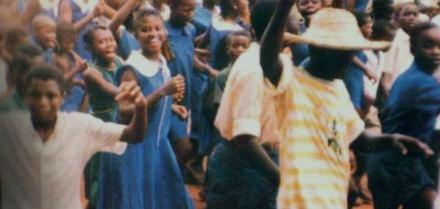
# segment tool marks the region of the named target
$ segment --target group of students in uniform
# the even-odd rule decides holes
[[[327,1],[323,0],[206,0],[199,2],[192,0],[147,1],[135,0],[28,0],[24,2],[10,1],[0,4],[0,21],[0,73],[1,77],[0,124],[1,207],[5,209],[95,208],[110,209],[195,209],[185,185],[189,178],[204,185],[201,194],[208,209],[237,209],[352,208],[358,198],[372,200],[375,208],[434,208],[438,172],[435,160],[438,149],[437,120],[440,110],[440,29],[436,24],[437,5],[428,5],[418,2],[395,2],[388,0]],[[360,182],[368,175],[368,188],[363,188]],[[202,175],[193,167],[200,164]]]

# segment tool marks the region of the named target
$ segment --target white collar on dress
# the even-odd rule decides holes
[[[143,75],[149,77],[156,75],[159,69],[162,68],[164,74],[168,77],[170,76],[170,72],[165,58],[162,54],[160,57],[161,63],[155,62],[147,58],[142,54],[141,50],[137,50],[132,52],[127,60],[127,64],[131,65]]]

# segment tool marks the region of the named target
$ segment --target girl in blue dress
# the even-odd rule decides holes
[[[167,95],[178,93],[181,98],[184,91],[183,77],[179,75],[171,79],[166,59],[162,55],[161,48],[166,38],[163,22],[159,12],[152,10],[142,10],[135,18],[135,30],[141,50],[133,51],[126,62],[133,66],[136,79],[142,91],[147,97],[150,107],[148,111],[148,128],[147,133],[142,143],[128,145],[126,152],[121,156],[106,154],[102,162],[101,179],[99,194],[98,208],[105,209],[192,209],[193,205],[187,192],[174,154],[168,136],[171,120],[171,112],[173,97]],[[127,70],[119,70],[115,79],[119,82]]]

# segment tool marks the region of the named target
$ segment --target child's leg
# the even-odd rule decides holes
[[[408,202],[403,205],[403,209],[433,209],[434,200],[435,200],[437,194],[436,190],[432,187],[428,186],[424,188],[417,194]]]

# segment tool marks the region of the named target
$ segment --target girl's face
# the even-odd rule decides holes
[[[109,62],[113,62],[116,56],[116,51],[117,45],[112,34],[109,30],[102,30],[100,29],[94,32],[94,39],[92,47],[93,54],[99,59],[102,59]]]
[[[371,37],[373,30],[372,28],[373,26],[372,18],[371,17],[367,17],[366,23],[365,24],[360,27],[362,28],[360,28],[363,35],[366,39],[369,39]]]
[[[59,46],[62,51],[67,52],[73,51],[75,44],[75,37],[74,35],[64,34],[63,33],[63,37],[58,37],[58,42]]]
[[[416,50],[415,54],[416,60],[418,60],[420,64],[424,65],[431,70],[437,68],[440,64],[440,28],[432,28],[421,33],[419,38],[419,42],[417,46],[416,45]]]
[[[403,30],[409,30],[414,27],[415,24],[417,24],[418,20],[419,11],[417,6],[413,4],[405,4],[407,5],[403,5],[403,7],[400,12],[398,16],[399,23]]]
[[[56,28],[54,24],[47,24],[47,25],[40,28],[36,31],[35,36],[36,39],[41,46],[45,49],[51,49],[56,47]]]
[[[232,62],[233,62],[249,47],[250,43],[250,38],[245,36],[232,36],[230,42],[228,45],[228,53]]]
[[[135,73],[131,70],[126,70],[123,74],[121,78],[121,83],[124,82],[134,81],[137,82],[137,81]]]
[[[24,97],[27,105],[31,113],[33,120],[34,120],[40,123],[48,123],[53,122],[56,118],[57,113],[60,109],[63,102],[63,94],[60,90],[60,88],[55,80],[50,80],[32,79],[25,93]]]
[[[139,43],[144,53],[152,54],[156,55],[161,53],[161,49],[162,45],[166,40],[166,34],[163,23],[162,18],[151,15],[143,18],[141,24],[137,25],[136,33]]]
[[[301,14],[305,17],[307,17],[312,15],[322,8],[322,1],[320,0],[299,0],[298,3],[298,9]]]

